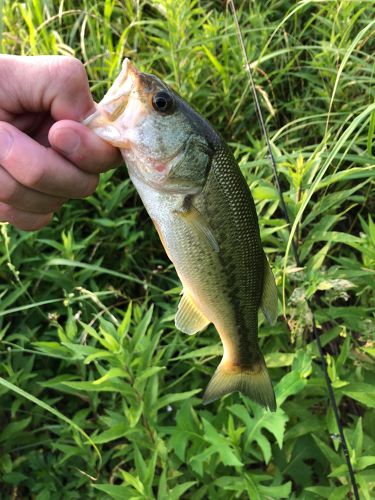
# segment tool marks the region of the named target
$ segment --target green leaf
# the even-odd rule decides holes
[[[60,258],[51,258],[47,263],[48,266],[61,266],[85,269],[93,273],[106,274],[113,276],[122,278],[127,281],[143,284],[142,281],[132,276],[124,274],[114,270],[105,268],[97,265],[71,260]]]
[[[226,438],[219,433],[217,431],[211,423],[206,420],[207,419],[202,418],[203,425],[204,429],[204,433],[203,435],[205,440],[212,445],[211,449],[215,450],[220,456],[223,464],[230,466],[243,466],[243,463],[242,463]]]
[[[271,445],[265,434],[261,430],[266,429],[275,437],[280,448],[282,447],[286,423],[288,419],[287,415],[280,408],[275,412],[270,412],[260,408],[258,405],[252,405],[254,413],[253,418],[244,406],[236,404],[229,407],[228,409],[245,423],[247,430],[245,444],[246,448],[250,448],[255,441],[261,449],[265,462],[268,463],[271,458]]]
[[[246,488],[245,479],[241,477],[237,478],[235,478],[232,476],[222,476],[215,480],[214,484],[220,488],[221,489],[231,491],[236,491],[240,493],[244,492]]]
[[[71,427],[77,431],[92,445],[99,458],[99,461],[101,461],[101,455],[98,449],[95,444],[87,433],[73,421],[60,412],[43,401],[28,393],[22,389],[7,381],[0,377],[0,385],[10,390],[24,398],[30,401],[34,404],[42,408],[55,416],[66,423]]]
[[[184,494],[189,489],[196,484],[196,481],[187,481],[172,488],[168,493],[168,499],[175,500],[179,500]]]
[[[295,353],[272,352],[273,353],[266,353],[265,358],[266,364],[268,368],[276,368],[280,367],[291,366],[294,358],[295,357]]]
[[[147,462],[148,463],[144,462],[144,467],[140,465],[139,458],[141,457],[135,455],[135,459],[136,465],[139,466],[142,475],[143,481],[149,493],[153,492],[152,491],[152,487],[155,475],[159,451],[158,449],[155,449],[150,457]],[[136,450],[136,444],[135,446],[135,452]],[[139,470],[137,466],[137,471]]]
[[[0,433],[0,443],[8,440],[10,441],[15,436],[21,432],[27,427],[28,427],[31,421],[31,417],[27,417],[27,418],[12,422],[5,426]]]
[[[16,472],[5,473],[7,474],[2,475],[2,480],[5,484],[18,485],[24,481],[27,480],[27,476],[19,472],[14,471]]]
[[[144,491],[144,487],[142,483],[139,479],[140,478],[136,477],[128,472],[123,470],[119,470],[124,480],[128,483],[136,490],[142,495],[143,495]]]
[[[118,439],[124,438],[129,430],[130,426],[124,422],[123,424],[119,424],[115,425],[109,429],[93,437],[92,439],[95,444],[102,444]]]
[[[363,456],[359,458],[358,458],[355,463],[355,469],[358,470],[362,470],[367,468],[373,465],[375,465],[375,456]]]
[[[223,347],[220,345],[209,345],[211,346],[206,346],[201,348],[195,349],[184,354],[180,355],[173,359],[180,360],[194,358],[204,357],[217,356],[221,356],[223,353]]]
[[[157,499],[159,500],[163,500],[168,497],[168,493],[169,493],[167,484],[166,475],[166,469],[163,469],[160,477],[158,483],[158,492]]]
[[[129,304],[125,314],[121,323],[118,329],[118,333],[120,339],[122,342],[127,335],[129,331],[131,323],[132,309],[132,302],[129,302]]]
[[[154,405],[152,410],[156,413],[158,411],[162,408],[166,406],[171,405],[176,402],[185,400],[190,398],[201,391],[201,389],[197,389],[180,393],[168,394],[159,398],[155,405]]]
[[[65,381],[61,384],[78,391],[97,392],[118,392],[124,395],[129,396],[133,395],[133,390],[130,385],[124,382],[117,383],[113,381],[109,382],[103,382],[99,384],[95,384],[94,381]]]
[[[328,461],[331,465],[332,466],[338,467],[338,466],[342,465],[343,459],[330,448],[319,438],[315,435],[312,435],[313,438],[315,442]]]
[[[145,380],[160,372],[161,371],[165,370],[165,367],[155,366],[147,368],[138,375],[136,381],[137,383]]]
[[[286,498],[290,498],[290,496],[292,489],[292,485],[291,481],[289,481],[281,485],[273,486],[267,486],[263,484],[259,484],[258,488],[261,493],[262,493],[266,496],[277,499]]]
[[[290,441],[302,436],[309,434],[314,433],[320,430],[322,426],[322,421],[317,417],[312,417],[308,419],[304,419],[289,428],[285,435],[285,440]]]
[[[105,484],[106,483],[100,484],[94,484],[91,486],[95,489],[107,494],[108,495],[112,498],[118,500],[123,500],[128,498],[131,499],[130,495],[132,490],[129,487],[117,485]]]
[[[346,499],[348,498],[348,494],[351,490],[351,487],[348,485],[342,485],[344,486],[339,486],[334,489],[331,493],[328,498],[328,500],[339,500]]]
[[[330,495],[335,489],[335,487],[323,486],[309,486],[305,488],[305,492],[306,491],[316,494],[319,498],[328,498]]]
[[[360,417],[357,422],[354,432],[351,439],[352,445],[353,448],[357,457],[360,457],[361,453],[362,453],[363,441],[362,417]]]
[[[144,315],[142,319],[136,327],[134,332],[132,336],[131,342],[132,350],[135,350],[139,352],[142,350],[142,340],[145,335],[148,328],[151,322],[153,313],[153,306],[151,306]]]
[[[101,377],[92,382],[93,384],[98,385],[102,384],[107,381],[111,379],[120,377],[121,378],[129,378],[129,374],[124,370],[120,368],[112,368]]]
[[[302,391],[306,385],[307,382],[306,379],[301,378],[300,373],[296,371],[292,371],[284,376],[279,383],[275,386],[275,392],[277,404],[280,407],[289,396],[294,395]]]
[[[344,394],[349,397],[361,403],[370,407],[375,408],[375,387],[372,385],[364,383],[350,383],[339,390]]]

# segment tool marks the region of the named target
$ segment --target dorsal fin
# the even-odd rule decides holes
[[[278,303],[277,290],[274,277],[266,256],[264,256],[264,271],[263,290],[261,302],[261,308],[263,313],[270,324],[274,324],[276,322],[278,314]]]

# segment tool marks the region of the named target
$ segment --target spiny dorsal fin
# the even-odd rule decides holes
[[[266,256],[264,256],[264,280],[262,297],[261,302],[261,308],[263,313],[270,324],[274,324],[276,322],[278,314],[278,303],[277,290],[274,277]]]
[[[184,290],[182,297],[179,303],[178,308],[175,319],[175,324],[177,329],[189,335],[194,334],[202,330],[207,327],[210,322],[207,319],[198,309],[191,298],[186,290]]]

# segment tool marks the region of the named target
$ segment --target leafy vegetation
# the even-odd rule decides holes
[[[350,485],[314,338],[310,334],[311,316],[306,306],[306,297],[314,299],[316,318],[362,499],[375,496],[375,406],[374,339],[375,225],[371,215],[374,210],[374,35],[373,4],[365,1],[291,1],[238,2],[240,22],[256,79],[304,268],[297,268],[290,251],[290,241],[250,94],[231,16],[219,1],[178,0],[3,1],[1,51],[16,54],[71,54],[84,61],[95,98],[99,100],[118,72],[124,55],[132,57],[141,69],[161,76],[217,127],[232,146],[252,190],[257,206],[264,245],[278,281],[282,309],[277,326],[269,327],[260,315],[260,340],[276,390],[278,411],[271,414],[237,393],[204,408],[199,398],[220,359],[221,345],[214,328],[191,338],[175,330],[173,320],[181,285],[123,168],[103,174],[96,194],[85,200],[69,202],[49,227],[35,233],[24,233],[4,224],[0,224],[0,497],[5,499],[158,498],[340,499],[350,497]]]

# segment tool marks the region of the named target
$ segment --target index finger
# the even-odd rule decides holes
[[[51,148],[44,147],[25,134],[9,124],[0,121],[0,134],[4,145],[0,151],[1,155],[0,164],[17,182],[29,188],[43,193],[65,198],[83,198],[93,193],[97,186],[99,176],[84,172],[64,158]]]

